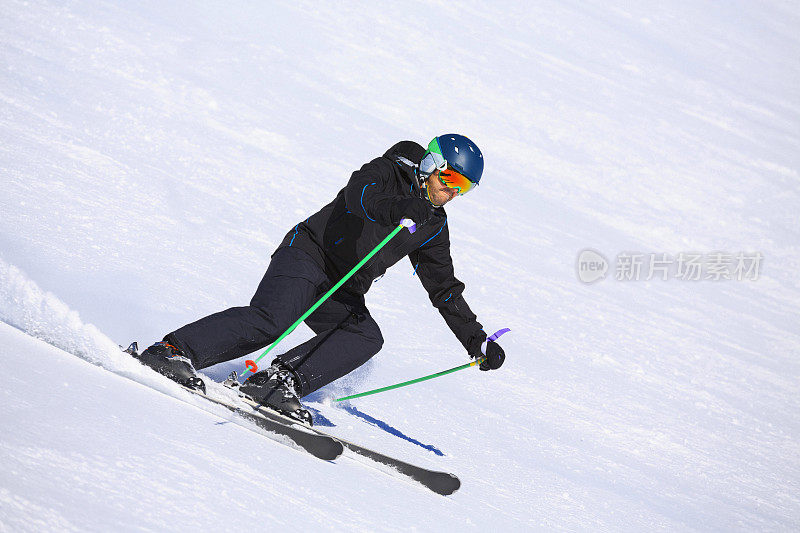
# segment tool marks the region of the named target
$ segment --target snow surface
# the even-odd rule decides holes
[[[800,223],[800,10],[795,2],[463,2],[365,3],[159,2],[7,2],[0,9],[0,321],[0,530],[266,530],[281,526],[342,530],[800,530]],[[377,282],[366,299],[387,340],[383,351],[359,370],[307,398],[323,428],[422,465],[456,472],[464,485],[448,498],[346,456],[327,464],[240,427],[118,351],[117,344],[148,343],[199,316],[248,301],[284,232],[333,198],[354,169],[403,138],[422,142],[449,130],[469,135],[485,152],[486,171],[480,188],[448,205],[456,273],[467,285],[466,298],[488,331],[511,327],[501,342],[509,358],[498,372],[467,371],[334,407],[330,399],[461,365],[467,359],[405,262]],[[576,279],[575,257],[585,247],[605,253],[760,252],[765,258],[757,281],[603,281],[587,286]],[[205,371],[218,381],[243,364],[238,360]],[[304,326],[286,340],[282,350],[310,336]]]

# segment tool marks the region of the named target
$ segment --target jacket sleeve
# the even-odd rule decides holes
[[[486,338],[486,334],[462,295],[465,285],[454,276],[454,270],[450,253],[449,233],[446,219],[443,227],[431,240],[409,255],[412,264],[434,307],[438,309],[445,321],[457,338],[467,350],[478,340],[482,341]]]
[[[345,201],[348,211],[360,217],[386,226],[394,225],[390,212],[391,206],[403,197],[394,193],[391,186],[392,174],[391,164],[386,158],[378,158],[362,166],[359,170],[354,172],[345,188]]]

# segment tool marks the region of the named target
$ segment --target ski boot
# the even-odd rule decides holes
[[[205,395],[206,391],[205,383],[198,377],[190,359],[179,349],[165,342],[157,342],[138,355],[138,345],[135,341],[125,351],[145,365],[188,388],[202,391]]]
[[[258,403],[273,409],[285,415],[308,425],[313,425],[313,419],[309,411],[303,408],[297,393],[297,378],[292,371],[278,363],[274,362],[269,368],[251,375],[239,388],[239,392],[251,398]]]

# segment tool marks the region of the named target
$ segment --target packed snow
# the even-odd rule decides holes
[[[797,531],[800,527],[800,83],[800,10],[795,2],[406,2],[349,3],[10,1],[0,4],[0,518],[0,531],[269,530],[286,526],[331,530]],[[330,201],[355,169],[404,138],[422,143],[446,131],[466,134],[481,147],[487,164],[480,187],[447,205],[456,275],[467,284],[466,298],[487,331],[512,328],[501,340],[507,363],[495,373],[469,369],[405,388],[337,404],[333,399],[467,363],[467,355],[429,302],[409,263],[401,262],[375,283],[366,300],[385,337],[384,350],[356,372],[305,398],[322,429],[411,462],[459,475],[463,487],[447,498],[351,454],[328,463],[271,440],[132,360],[117,347],[137,339],[143,346],[206,314],[249,301],[275,248],[289,229]],[[604,279],[582,283],[578,255],[587,249],[607,263]],[[681,278],[678,257],[700,256],[704,279]],[[245,368],[240,359],[202,371],[211,381]],[[281,352],[312,335],[303,325],[278,346]],[[737,257],[760,259],[743,277],[733,271]],[[670,260],[664,279],[647,268],[658,258]],[[724,259],[732,260],[730,276],[716,276]]]

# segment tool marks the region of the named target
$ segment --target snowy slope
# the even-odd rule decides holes
[[[0,529],[131,529],[261,527],[265,524],[326,525],[332,529],[463,528],[622,530],[796,530],[800,525],[800,327],[800,225],[800,75],[797,6],[792,3],[609,2],[321,4],[245,2],[8,2],[0,7],[0,321],[0,390],[4,390],[0,419]],[[464,133],[481,145],[488,165],[480,189],[448,205],[456,273],[467,285],[466,297],[487,330],[513,328],[502,340],[509,359],[498,373],[465,372],[333,408],[330,399],[462,364],[466,357],[403,262],[376,283],[366,299],[387,340],[383,351],[360,370],[307,398],[332,431],[413,461],[453,471],[464,481],[462,490],[445,499],[345,458],[333,465],[312,460],[181,402],[179,389],[127,361],[115,347],[135,339],[145,344],[205,314],[248,301],[284,232],[329,201],[353,170],[401,138],[425,142],[446,130]],[[585,285],[575,278],[576,255],[586,247],[603,253],[760,252],[765,258],[757,281],[614,281]],[[206,370],[216,380],[243,366],[240,360]],[[150,505],[167,497],[174,503],[160,516],[148,516]],[[284,350],[310,334],[302,327],[285,341]],[[298,517],[283,508],[301,504],[310,510]]]
[[[374,468],[363,468],[343,458],[332,464],[270,441],[230,422],[224,408],[217,417],[97,368],[2,324],[3,370],[11,376],[3,390],[3,486],[0,496],[3,506],[3,524],[11,530],[128,530],[137,529],[235,530],[270,529],[282,524],[305,528],[374,528],[376,510],[391,524],[402,524],[406,512],[402,507],[347,506],[347,502],[390,501],[402,491],[404,504],[428,509],[437,495],[394,481]],[[441,513],[438,519],[452,519],[451,513]],[[348,507],[347,512],[333,513],[329,510]]]

